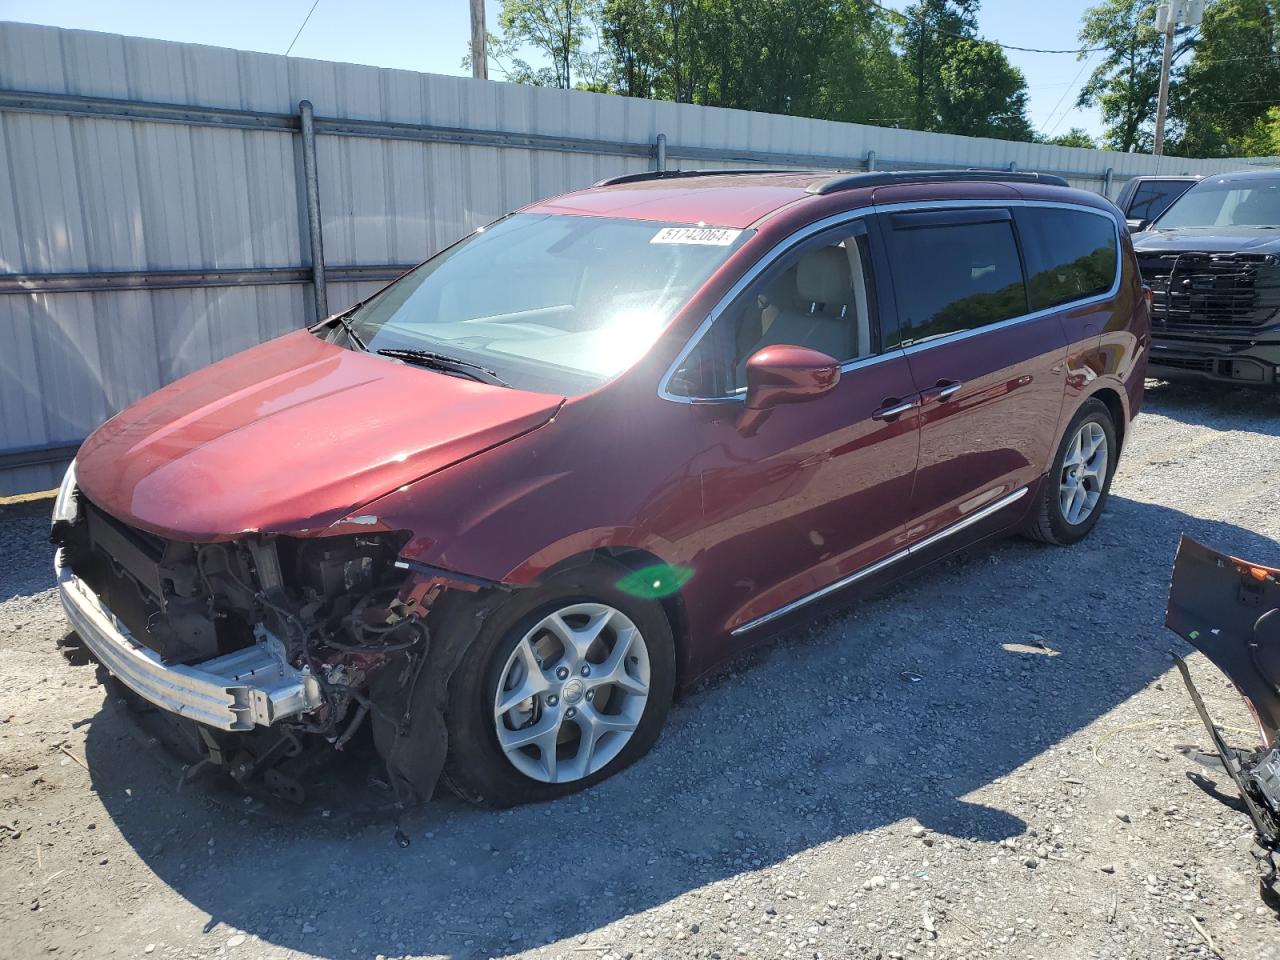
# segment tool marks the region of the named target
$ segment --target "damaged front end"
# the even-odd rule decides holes
[[[397,772],[387,756],[411,730],[411,693],[430,651],[425,614],[445,584],[437,578],[405,570],[397,558],[408,534],[375,532],[309,537],[249,533],[230,541],[196,543],[162,538],[108,515],[73,489],[60,499],[52,529],[61,598],[76,633],[107,670],[145,701],[190,722],[205,765],[220,766],[242,783],[262,774],[273,792],[300,802],[303,788],[297,780],[280,772],[279,764],[323,744],[341,750],[372,717],[374,739],[388,763],[391,784],[400,803],[429,794],[434,784]]]
[[[1175,562],[1165,624],[1205,655],[1236,686],[1256,720],[1263,745],[1247,751],[1229,746],[1209,715],[1182,658],[1174,658],[1195,706],[1210,735],[1225,770],[1233,780],[1256,833],[1253,853],[1258,866],[1261,895],[1273,909],[1280,910],[1280,631],[1280,571],[1217,553],[1184,535]]]

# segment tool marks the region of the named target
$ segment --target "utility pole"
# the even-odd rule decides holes
[[[1174,45],[1175,31],[1180,23],[1190,26],[1199,24],[1203,18],[1205,0],[1172,0],[1158,6],[1156,10],[1156,28],[1163,34],[1164,44],[1154,136],[1153,155],[1163,156],[1171,68]]]
[[[470,0],[471,28],[471,56],[472,76],[477,79],[488,79],[487,66],[486,33],[486,26],[484,0]]]

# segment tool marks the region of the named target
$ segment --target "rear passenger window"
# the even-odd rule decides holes
[[[1047,309],[1108,292],[1114,284],[1117,264],[1117,228],[1112,218],[1076,210],[1030,207],[1019,210],[1016,215],[1026,257],[1032,310]]]
[[[901,335],[904,340],[919,341],[974,329],[1028,313],[1026,290],[1011,218],[1006,210],[895,214],[889,217],[889,251],[900,318]]]

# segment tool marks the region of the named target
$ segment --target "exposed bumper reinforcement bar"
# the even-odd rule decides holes
[[[90,588],[63,565],[60,549],[55,558],[59,595],[70,622],[87,647],[109,671],[141,697],[163,709],[214,728],[231,731],[245,731],[314,709],[322,703],[319,686],[311,676],[278,659],[263,643],[192,666],[163,664],[158,655],[136,641]]]

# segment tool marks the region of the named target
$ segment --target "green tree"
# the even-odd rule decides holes
[[[924,129],[1019,139],[1029,139],[1025,80],[996,46],[975,40],[977,0],[919,0],[903,14],[888,13],[876,0],[544,0],[502,0],[500,35],[492,43],[495,60],[508,79],[749,110],[918,127]],[[524,59],[532,53],[549,66],[537,66]]]
[[[914,118],[912,125],[915,129],[932,130],[938,127],[937,90],[941,66],[945,63],[958,39],[975,36],[979,0],[919,0],[906,8],[901,18],[900,42],[904,59],[914,81],[911,109]]]
[[[1163,36],[1155,27],[1155,1],[1151,0],[1105,0],[1086,10],[1079,37],[1084,46],[1106,48],[1076,100],[1079,106],[1099,106],[1107,127],[1104,140],[1106,146],[1121,151],[1149,148],[1153,137],[1149,124],[1154,121],[1163,53]],[[1174,65],[1192,48],[1192,31],[1183,30],[1175,46]],[[1081,54],[1082,59],[1092,54]]]
[[[813,106],[814,115],[826,119],[888,125],[909,125],[913,118],[910,111],[914,88],[914,80],[897,48],[898,31],[893,22],[868,0],[852,0],[839,4],[831,25],[829,50],[819,65],[819,82]]]
[[[604,0],[600,10],[600,33],[613,65],[610,71],[616,91],[633,95],[649,95],[678,101],[783,113],[812,113],[823,96],[822,80],[833,45],[833,35],[841,9],[850,4],[865,5],[866,0]]]
[[[590,31],[595,14],[591,0],[502,0],[499,16],[499,34],[490,36],[488,43],[490,57],[508,79],[515,82],[564,88],[572,87],[574,68],[582,54],[584,42]],[[526,48],[532,48],[547,60],[551,66],[533,66],[521,56]]]
[[[1272,106],[1264,117],[1258,119],[1242,142],[1242,156],[1255,156],[1280,157],[1280,106]]]
[[[904,68],[912,78],[911,126],[924,130],[1011,139],[1031,139],[1032,131],[1026,116],[1027,90],[1024,75],[1010,64],[1002,49],[975,37],[980,0],[919,0],[905,9],[900,22],[900,43]]]
[[[994,45],[972,40],[960,40],[953,44],[948,57],[939,70],[937,96],[938,130],[950,133],[1017,140],[1031,140],[1033,132],[1026,115],[1027,89],[1023,73],[1009,63],[1002,50]]]
[[[1280,97],[1280,0],[1219,0],[1207,8],[1194,56],[1177,84],[1172,107],[1182,133],[1174,149],[1184,155],[1209,157],[1272,154],[1266,134],[1268,112]]]
[[[661,28],[662,13],[658,0],[605,0],[600,9],[600,33],[603,51],[608,59],[612,90],[622,95],[634,97],[654,97],[656,80],[666,61],[667,40]]]
[[[1090,149],[1098,149],[1098,144],[1094,137],[1081,127],[1073,127],[1067,133],[1051,138],[1044,139],[1043,142],[1053,145],[1085,148]]]
[[[768,112],[813,115],[819,98],[818,89],[821,67],[830,49],[837,4],[827,0],[732,0],[725,4],[730,17],[719,21],[731,27],[728,35],[717,39],[729,50],[715,74],[719,82],[721,105]]]
[[[716,98],[710,91],[716,87],[709,60],[713,50],[728,52],[723,21],[729,8],[728,0],[604,0],[599,9],[601,44],[610,65],[608,69],[615,92],[633,96],[649,96],[681,102],[713,102]]]

